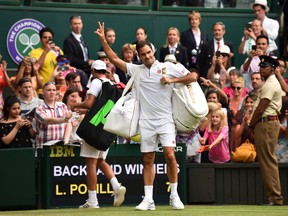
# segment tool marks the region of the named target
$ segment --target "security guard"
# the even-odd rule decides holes
[[[278,166],[276,155],[276,144],[280,127],[280,124],[278,118],[282,104],[281,87],[274,73],[275,69],[279,64],[277,60],[269,56],[263,55],[259,57],[260,59],[259,67],[261,75],[265,81],[258,95],[257,101],[255,103],[251,120],[249,124],[249,127],[254,129],[255,145],[258,159],[262,176],[263,185],[266,192],[267,200],[268,201],[262,205],[283,205],[283,198],[281,195],[281,191]]]

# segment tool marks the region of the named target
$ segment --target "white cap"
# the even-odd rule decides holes
[[[177,61],[175,55],[171,54],[167,54],[165,57],[164,62],[168,61],[173,63],[177,63]]]
[[[255,2],[254,3],[250,3],[250,8],[253,9],[254,9],[254,5],[256,4],[261,5],[265,7],[265,12],[268,12],[270,8],[267,6],[267,0],[255,0]]]
[[[92,63],[91,68],[92,70],[94,68],[96,70],[106,70],[106,63],[104,61],[100,60],[96,60]]]
[[[229,46],[225,45],[222,45],[219,50],[221,54],[222,53],[227,54],[231,57],[233,56],[233,53],[230,52],[230,50]]]

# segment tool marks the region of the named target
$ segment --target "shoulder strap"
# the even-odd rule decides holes
[[[142,67],[141,65],[129,80],[125,87],[125,89],[123,91],[122,96],[124,96],[131,88],[134,82],[135,77],[137,76],[138,77],[137,81],[138,80],[137,86],[139,87],[140,85],[140,71],[142,68]],[[137,96],[139,99],[139,88],[136,88],[138,89],[137,92]]]

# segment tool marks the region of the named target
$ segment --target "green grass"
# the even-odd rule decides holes
[[[272,216],[288,216],[288,206],[268,206],[246,205],[223,205],[219,206],[193,205],[186,205],[184,210],[173,210],[168,206],[156,206],[156,211],[135,211],[134,206],[126,207],[102,207],[99,209],[60,209],[38,210],[16,211],[0,211],[0,215],[7,216],[79,216],[77,215],[92,216],[98,215],[105,216],[146,216],[150,215],[161,216],[204,216],[208,215],[219,216],[224,216],[228,215],[235,216],[263,216],[267,215]]]

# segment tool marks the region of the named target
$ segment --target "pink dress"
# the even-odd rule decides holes
[[[208,127],[206,127],[205,132],[203,138],[207,139],[208,141],[208,145],[212,144],[215,139],[221,134],[223,137],[219,144],[215,145],[209,152],[209,160],[213,162],[214,163],[225,163],[229,161],[230,161],[229,143],[229,139],[228,134],[229,130],[228,126],[224,126],[220,131],[221,132],[214,131],[210,133],[208,131]]]

